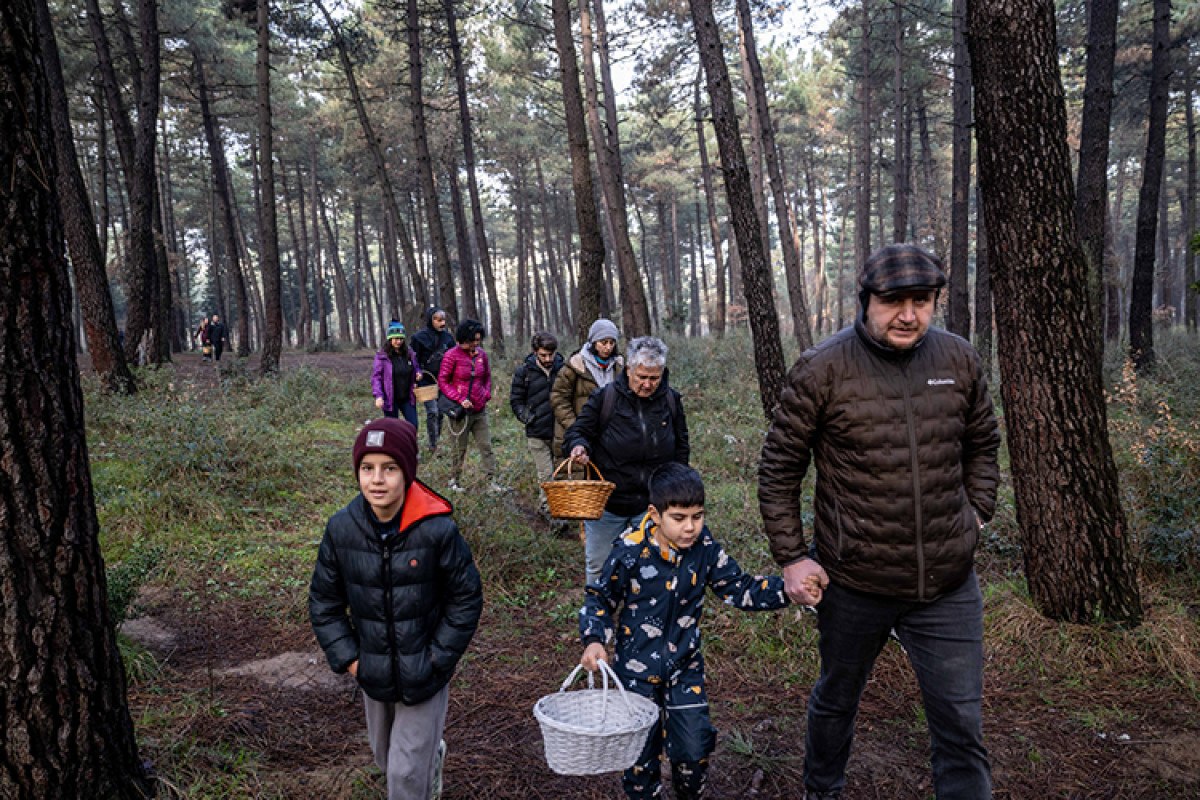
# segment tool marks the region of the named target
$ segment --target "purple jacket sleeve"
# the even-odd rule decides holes
[[[377,352],[374,359],[371,383],[373,396],[377,398],[383,398],[386,405],[390,387],[386,387],[386,368],[389,364],[387,356],[381,352]]]

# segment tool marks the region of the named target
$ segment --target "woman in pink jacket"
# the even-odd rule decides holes
[[[448,486],[452,491],[461,492],[463,488],[460,482],[469,437],[473,437],[480,452],[490,491],[501,492],[507,489],[495,482],[496,463],[491,444],[487,410],[486,406],[492,395],[490,365],[487,354],[480,345],[485,333],[483,325],[478,321],[467,319],[459,323],[455,332],[457,346],[447,351],[443,357],[438,377],[438,384],[441,394],[452,403],[460,405],[465,413],[455,419],[453,414],[447,414],[445,430],[452,437],[452,476]]]

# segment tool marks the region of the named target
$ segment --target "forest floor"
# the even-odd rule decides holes
[[[141,393],[148,415],[165,400],[200,409],[160,435],[191,437],[235,466],[208,464],[168,511],[168,496],[131,500],[138,460],[126,435],[139,426],[103,408],[88,427],[101,519],[109,563],[131,563],[138,552],[151,552],[124,631],[131,708],[143,751],[169,797],[364,798],[380,796],[382,781],[370,763],[361,705],[350,678],[331,674],[308,626],[305,604],[308,578],[324,518],[351,497],[348,433],[373,414],[366,391],[371,353],[285,353],[285,374],[303,367],[326,376],[284,388],[281,398],[242,398],[244,366],[227,354],[221,372],[187,353]],[[985,735],[992,759],[996,798],[1194,798],[1200,796],[1200,695],[1196,682],[1200,600],[1191,581],[1158,580],[1142,583],[1148,622],[1135,632],[1053,624],[1038,615],[1028,602],[1015,549],[998,541],[980,551],[979,568],[986,599]],[[444,798],[618,798],[619,776],[563,777],[547,769],[532,707],[539,697],[555,690],[579,657],[574,615],[581,599],[582,546],[550,536],[536,513],[536,490],[518,427],[507,410],[507,374],[498,374],[493,429],[508,495],[450,495],[484,576],[486,605],[478,633],[451,686]],[[719,740],[710,775],[710,798],[800,798],[805,704],[817,670],[814,620],[799,611],[743,616],[714,605],[705,621],[709,690]],[[886,647],[863,699],[844,799],[932,797],[927,734],[916,681],[899,646]],[[747,397],[745,413],[707,415],[694,400],[725,390],[695,381],[683,388],[687,408],[704,473],[731,469],[733,478],[710,490],[710,525],[747,569],[773,570],[757,529],[752,477],[761,426]],[[253,443],[230,446],[193,429],[215,424],[212,413],[242,416],[246,437],[283,435],[252,430],[257,408],[284,429],[289,411],[313,415],[326,394],[333,416],[359,416],[288,435],[288,445],[305,451],[305,474],[285,480],[286,466],[255,463]],[[447,447],[422,458],[421,478],[437,489],[445,485]],[[233,482],[251,482],[230,506],[215,496]],[[252,532],[223,538],[222,527]],[[193,466],[168,463],[188,476]]]

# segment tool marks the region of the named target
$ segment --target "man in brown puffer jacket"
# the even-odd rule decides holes
[[[859,701],[875,661],[893,629],[907,653],[921,687],[931,738],[935,796],[979,800],[991,797],[990,765],[982,740],[982,597],[972,563],[980,528],[995,512],[999,432],[978,354],[965,339],[929,326],[945,276],[937,259],[914,245],[889,245],[870,256],[859,277],[861,314],[856,323],[801,355],[790,372],[762,452],[759,473],[759,505],[774,558],[783,568],[786,590],[793,601],[818,606],[821,667],[807,710],[805,781],[806,798],[836,798],[842,792]],[[801,485],[811,460],[816,464],[812,545],[806,549],[801,519]]]

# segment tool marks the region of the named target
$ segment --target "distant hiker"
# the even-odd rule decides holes
[[[446,426],[453,440],[450,489],[457,492],[464,491],[461,480],[469,438],[473,438],[481,456],[489,490],[495,492],[507,491],[505,487],[495,482],[497,465],[492,448],[487,410],[486,406],[492,396],[492,384],[489,359],[481,344],[485,331],[483,325],[477,321],[468,319],[460,322],[455,331],[457,346],[446,352],[442,359],[438,381],[440,392],[445,397],[439,398],[447,412]]]
[[[447,316],[444,310],[432,305],[425,313],[425,326],[412,336],[411,347],[416,354],[423,375],[417,385],[424,386],[435,384],[440,371],[441,361],[445,353],[455,346],[454,338],[447,329]],[[435,451],[440,437],[442,419],[439,410],[437,397],[424,402],[427,420],[427,433],[430,451]]]
[[[451,515],[452,505],[416,479],[418,456],[416,429],[406,421],[384,417],[368,423],[357,435],[353,448],[353,465],[361,493],[327,521],[309,589],[309,613],[314,632],[333,671],[352,675],[363,692],[368,736],[376,765],[385,774],[388,800],[428,800],[441,781],[441,761],[446,748],[441,741],[447,715],[449,683],[478,626],[483,602],[480,577],[470,550]]]
[[[525,427],[526,445],[534,461],[539,483],[549,480],[555,468],[553,445],[555,422],[550,402],[550,391],[564,362],[562,355],[557,352],[558,341],[550,332],[535,333],[531,342],[532,351],[514,372],[510,392],[510,405],[515,416]],[[541,513],[548,518],[549,512],[544,492],[539,491]],[[561,530],[563,526],[556,526],[556,530]]]
[[[407,345],[405,328],[399,321],[393,320],[387,329],[384,347],[375,354],[372,375],[372,392],[375,398],[375,405],[387,417],[397,418],[401,415],[416,428],[418,424],[416,408],[415,387],[422,376],[422,372],[415,354]]]
[[[558,374],[551,391],[551,403],[555,418],[555,424],[553,448],[556,457],[564,456],[562,442],[565,431],[573,424],[592,392],[611,383],[624,367],[624,361],[617,351],[619,333],[616,325],[609,320],[600,317],[590,326],[588,341],[567,359],[563,369]]]
[[[601,580],[587,584],[585,603],[579,614],[580,637],[585,648],[580,663],[594,672],[600,660],[608,660],[606,643],[616,640],[612,667],[626,689],[653,700],[661,709],[660,721],[651,728],[643,749],[634,765],[623,773],[625,796],[638,800],[662,797],[661,756],[664,750],[671,765],[673,795],[679,800],[693,800],[703,796],[710,755],[716,745],[716,732],[710,720],[701,643],[700,625],[707,588],[728,605],[744,611],[780,609],[788,604],[781,578],[747,575],[714,538],[705,524],[705,486],[695,469],[673,462],[660,466],[648,479],[649,508],[636,526],[621,537],[603,565]]]
[[[877,658],[894,630],[920,685],[931,744],[934,794],[939,798],[991,798],[991,772],[982,732],[983,665],[983,598],[973,565],[982,525],[995,510],[1000,436],[980,357],[967,341],[930,325],[939,292],[947,280],[938,259],[914,245],[894,243],[872,254],[858,274],[860,313],[855,323],[802,354],[790,371],[762,449],[757,487],[760,509],[773,557],[782,567],[788,596],[802,604],[821,599],[818,618],[821,669],[807,706],[804,782],[806,798],[826,800],[842,794],[860,700]],[[811,544],[805,545],[801,487],[811,462],[816,468]],[[823,590],[811,591],[814,576]]]
[[[605,478],[616,484],[600,519],[585,522],[587,583],[595,583],[616,538],[640,521],[648,505],[648,478],[655,468],[672,461],[688,464],[690,451],[687,423],[680,394],[668,385],[666,362],[668,347],[656,337],[641,337],[630,342],[625,369],[611,384],[593,393],[565,435],[563,447],[571,459],[585,464],[593,460]]]
[[[226,344],[228,343],[227,332],[226,326],[222,323],[218,314],[214,313],[211,318],[211,322],[208,328],[209,332],[210,341],[214,349],[214,359],[219,362]]]
[[[207,316],[203,316],[195,335],[200,344],[202,353],[202,361],[211,361],[213,349],[212,347],[209,326],[210,324]]]

